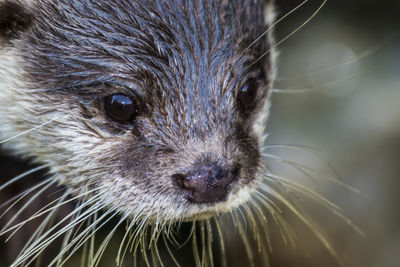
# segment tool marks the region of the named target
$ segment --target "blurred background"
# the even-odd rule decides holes
[[[365,236],[358,235],[350,225],[306,198],[298,197],[300,201],[331,239],[332,244],[351,266],[399,266],[400,258],[400,41],[398,35],[400,27],[400,1],[352,0],[330,0],[312,20],[280,46],[279,73],[275,88],[282,90],[314,89],[307,93],[277,93],[273,95],[271,116],[268,126],[269,137],[267,144],[278,144],[301,145],[317,149],[332,164],[344,183],[358,189],[364,193],[356,193],[320,178],[313,182],[299,174],[297,170],[290,170],[289,166],[272,159],[266,159],[274,172],[309,186],[342,208],[345,215],[364,232]],[[300,243],[295,250],[276,241],[271,255],[273,266],[338,266],[334,259],[321,249],[322,245],[309,233],[300,231]],[[268,153],[304,164],[321,173],[332,173],[321,157],[302,149],[270,147]],[[275,31],[277,42],[288,35],[312,15],[323,1],[308,1],[305,5],[281,22]],[[277,0],[278,19],[294,8],[302,1]],[[301,247],[306,247],[306,253]]]

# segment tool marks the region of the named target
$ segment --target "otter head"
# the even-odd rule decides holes
[[[28,12],[17,1],[7,1],[0,9],[2,14],[10,6],[9,10],[32,15],[32,21],[23,20],[20,16],[11,16],[20,26],[2,26],[0,30],[10,44],[2,50],[13,73],[5,71],[6,87],[14,92],[12,97],[0,93],[0,114],[12,123],[2,130],[4,138],[29,129],[38,128],[10,141],[8,146],[17,153],[33,157],[36,161],[47,163],[57,179],[75,194],[98,200],[105,205],[128,216],[153,220],[175,221],[197,219],[218,212],[228,211],[246,201],[258,181],[261,169],[260,148],[264,120],[267,114],[269,90],[273,79],[271,52],[261,56],[272,48],[269,36],[257,40],[268,27],[263,13],[270,4],[265,0],[203,1],[156,1],[34,0],[29,2]]]

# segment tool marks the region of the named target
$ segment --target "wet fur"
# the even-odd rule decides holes
[[[15,212],[0,230],[0,236],[13,236],[35,220],[40,220],[12,265],[22,266],[43,260],[47,248],[59,245],[59,252],[50,254],[45,265],[60,266],[68,262],[69,258],[81,253],[83,266],[98,266],[107,246],[119,230],[124,231],[117,241],[119,247],[113,256],[121,266],[129,253],[139,266],[183,264],[177,256],[186,254],[188,246],[192,260],[189,266],[227,266],[228,243],[234,228],[251,266],[268,266],[270,249],[270,225],[276,225],[286,244],[295,244],[295,234],[282,215],[287,210],[309,228],[338,262],[343,264],[331,244],[319,228],[298,205],[297,195],[305,196],[319,203],[351,225],[339,208],[309,188],[268,171],[264,161],[274,160],[292,166],[308,177],[321,174],[303,165],[276,157],[266,151],[271,148],[300,149],[312,153],[317,153],[309,148],[290,146],[263,146],[265,122],[268,116],[270,90],[275,77],[274,45],[271,36],[273,17],[272,3],[265,1],[207,1],[193,3],[189,1],[102,1],[32,0],[25,3],[10,0],[1,2],[0,15],[14,9],[15,16],[9,16],[15,23],[2,23],[0,58],[0,102],[1,144],[10,153],[37,163],[39,167],[31,171],[49,170],[47,178],[30,187],[27,195],[18,194],[6,204],[11,204],[9,212]],[[214,162],[224,166],[241,165],[240,177],[230,188],[226,198],[216,203],[194,204],[183,197],[181,189],[171,181],[171,174],[189,170],[205,161]],[[121,125],[109,119],[104,112],[104,97],[116,93],[126,94],[139,101],[143,113],[130,125]],[[241,110],[237,102],[237,92],[249,78],[256,78],[258,85],[256,104],[251,110]],[[25,212],[50,189],[57,186],[63,187],[62,195],[56,195],[53,202],[23,218],[17,218]],[[23,182],[28,171],[0,186],[1,191],[10,183]],[[71,204],[74,208],[57,219],[57,212]],[[21,196],[27,200],[22,208],[14,209]],[[97,233],[108,226],[105,237]],[[327,177],[332,182],[343,184],[334,177]]]
[[[89,222],[86,232],[71,241],[72,230],[66,230],[58,264],[71,252],[72,246],[83,245],[104,222],[119,215],[117,227],[128,221],[129,229],[135,229],[121,245],[132,242],[143,246],[160,235],[170,240],[170,228],[178,222],[205,219],[216,214],[229,212],[245,204],[259,188],[263,169],[260,149],[265,121],[268,115],[268,99],[275,72],[272,52],[254,65],[258,57],[273,47],[270,34],[249,46],[273,22],[269,17],[265,23],[264,9],[271,18],[273,8],[265,1],[102,1],[62,0],[46,1],[36,0],[23,3],[15,1],[3,1],[0,6],[0,14],[10,12],[15,15],[0,21],[0,34],[2,41],[0,52],[0,118],[4,121],[0,133],[4,148],[14,154],[48,166],[51,176],[44,185],[59,184],[68,188],[60,199],[61,204],[69,195],[79,200],[75,213],[66,218],[74,229],[82,222]],[[170,178],[175,173],[189,170],[203,161],[217,162],[224,166],[241,165],[240,179],[231,186],[229,195],[224,201],[211,204],[190,204]],[[143,113],[132,125],[121,125],[110,120],[104,115],[103,98],[116,92],[130,95],[140,103]],[[236,101],[237,92],[250,77],[258,80],[256,106],[250,111],[241,111]],[[41,244],[48,246],[55,230],[37,233],[36,240],[31,241],[14,264],[21,265],[35,259],[40,253]],[[212,229],[209,221],[194,223],[203,235]],[[237,213],[232,213],[240,232],[244,231]],[[195,264],[210,263],[210,258],[198,260],[195,249]],[[273,210],[264,197],[256,196],[259,201]],[[102,254],[90,257],[92,264],[97,263]],[[151,228],[151,237],[144,237],[145,228]],[[152,257],[157,257],[156,248],[152,248]],[[259,204],[253,203],[259,216]],[[213,228],[221,228],[217,219]],[[203,249],[209,243],[203,239]],[[260,222],[253,221],[253,229]]]

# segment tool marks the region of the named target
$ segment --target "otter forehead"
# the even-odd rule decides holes
[[[115,93],[117,88],[140,99],[150,112],[154,123],[163,128],[161,132],[166,135],[171,131],[170,135],[213,132],[220,128],[232,127],[238,119],[235,110],[235,93],[246,81],[250,77],[260,77],[264,79],[268,68],[266,61],[250,68],[251,63],[267,48],[267,42],[258,42],[244,53],[244,49],[263,32],[263,17],[264,1],[221,1],[90,1],[58,1],[38,1],[36,22],[22,44],[25,68],[33,83],[40,89],[54,95],[61,94],[63,98],[72,98],[76,101],[75,96],[107,94]]]
[[[124,82],[143,80],[153,77],[163,82],[163,86],[178,91],[178,89],[197,90],[199,94],[206,94],[210,84],[219,85],[231,77],[231,73],[242,75],[245,70],[244,61],[253,61],[256,52],[265,51],[265,43],[259,42],[242,56],[241,51],[263,32],[263,0],[244,9],[242,1],[235,1],[226,3],[217,1],[111,1],[58,1],[42,1],[36,8],[37,16],[36,22],[22,44],[29,53],[25,55],[31,71],[41,77],[38,81],[50,80],[53,89],[84,86],[93,82],[118,80]],[[224,85],[219,91],[227,90]]]

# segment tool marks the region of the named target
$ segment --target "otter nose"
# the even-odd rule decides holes
[[[239,167],[235,167],[230,169],[225,169],[216,164],[208,165],[201,166],[196,169],[185,174],[175,174],[171,176],[184,191],[188,200],[197,203],[209,203],[223,200],[227,194],[227,186],[238,177]]]

